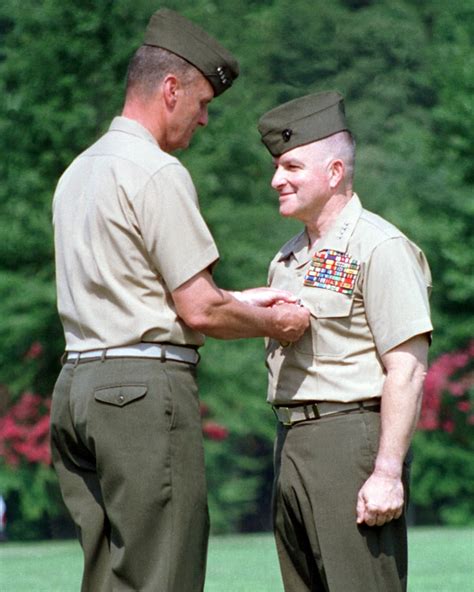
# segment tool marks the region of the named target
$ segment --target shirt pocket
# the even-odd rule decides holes
[[[119,385],[115,386],[102,387],[95,390],[94,393],[95,400],[99,402],[119,407],[123,407],[144,397],[147,392],[147,385]]]
[[[347,295],[325,289],[309,287],[304,287],[299,296],[302,302],[308,309],[311,315],[311,322],[310,326],[304,335],[295,345],[296,350],[302,353],[310,355],[316,358],[323,357],[335,358],[344,356],[349,350],[351,331],[351,313],[353,305],[353,295]]]

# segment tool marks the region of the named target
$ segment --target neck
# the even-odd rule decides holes
[[[152,108],[149,104],[141,100],[134,98],[127,98],[122,111],[121,115],[137,122],[149,131],[156,140],[162,149],[166,151],[166,140],[164,132],[165,127],[163,124],[159,103],[157,102],[156,107]]]
[[[305,224],[310,243],[310,249],[315,242],[326,234],[333,224],[336,219],[352,197],[352,187],[344,193],[339,193],[330,197],[321,208],[311,219],[306,221]]]

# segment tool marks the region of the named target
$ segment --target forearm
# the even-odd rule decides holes
[[[416,373],[410,376],[403,372],[393,372],[387,376],[383,391],[381,405],[381,429],[378,453],[376,459],[374,472],[380,472],[397,478],[401,476],[403,462],[409,447],[417,423],[421,405],[424,374],[419,368]]]
[[[253,305],[240,298],[241,293],[236,293],[220,290],[220,298],[215,300],[206,307],[202,309],[198,319],[196,318],[196,329],[209,336],[221,339],[233,339],[269,336],[272,331],[274,322],[274,313],[272,309]]]
[[[204,271],[197,275],[174,291],[172,295],[178,314],[189,327],[210,336],[222,339],[230,339],[267,336],[279,340],[294,341],[300,337],[309,323],[309,314],[307,310],[295,304],[287,303],[296,298],[283,292],[265,288],[255,289],[238,293],[243,301],[238,300],[232,293],[221,289],[215,285],[209,273]],[[284,304],[271,305],[283,300]]]
[[[404,504],[404,490],[402,480],[403,462],[407,452],[417,423],[422,397],[422,388],[426,372],[428,343],[425,335],[420,335],[408,341],[382,357],[386,372],[386,379],[382,395],[381,412],[381,427],[378,451],[373,472],[359,491],[357,502],[357,522],[380,526],[386,522],[400,517]]]

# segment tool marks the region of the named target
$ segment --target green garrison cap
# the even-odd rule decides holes
[[[144,44],[163,48],[176,54],[184,59],[200,70],[213,87],[215,96],[219,95],[229,88],[239,73],[239,65],[234,56],[201,28],[179,14],[169,9],[160,9],[152,15],[145,33]]]
[[[285,103],[264,114],[259,120],[258,129],[262,137],[262,141],[273,156],[278,156],[296,147],[322,139],[341,131],[349,129],[345,118],[343,98],[339,93],[332,91],[308,95]]]

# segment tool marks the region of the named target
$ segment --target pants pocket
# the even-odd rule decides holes
[[[142,398],[147,394],[147,386],[143,384],[140,385],[122,385],[99,388],[94,391],[94,397],[96,401],[120,407],[122,407]]]

